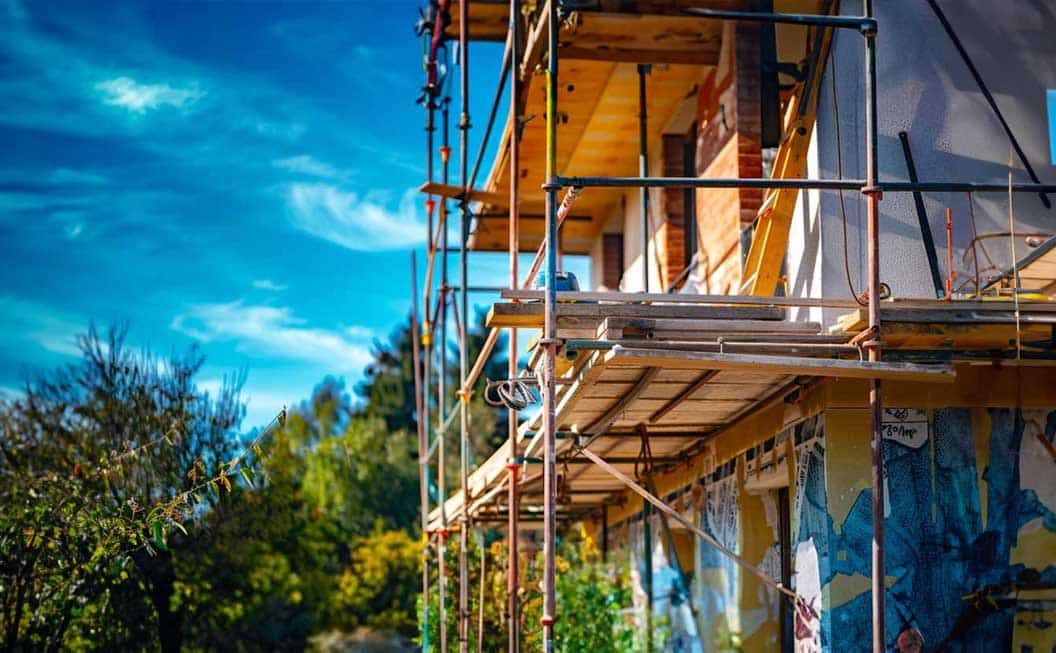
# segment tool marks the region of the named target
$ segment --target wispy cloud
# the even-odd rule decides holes
[[[59,184],[97,186],[106,184],[107,180],[103,175],[85,170],[78,170],[60,167],[53,170],[48,176],[48,181],[53,184]]]
[[[196,84],[186,88],[176,88],[164,83],[156,84],[143,84],[129,77],[123,76],[98,83],[95,88],[102,92],[104,103],[125,108],[134,113],[142,114],[148,111],[168,106],[179,109],[192,104],[204,97],[205,93],[198,88]]]
[[[262,279],[252,281],[252,286],[257,289],[278,292],[286,290],[288,286],[284,284],[279,284],[267,279]]]
[[[292,157],[275,160],[271,164],[276,168],[300,175],[338,181],[347,179],[352,176],[353,171],[338,168],[308,155],[299,155]]]
[[[341,332],[309,327],[306,321],[296,316],[290,308],[261,305],[247,305],[242,300],[228,303],[193,305],[186,313],[176,316],[171,325],[173,329],[203,342],[234,341],[236,349],[247,354],[324,364],[335,373],[358,372],[371,361],[370,343]]]
[[[77,342],[77,336],[87,331],[87,324],[51,307],[11,295],[0,295],[0,331],[6,334],[24,338],[49,352],[76,357],[81,355]]]
[[[23,388],[19,388],[14,386],[0,385],[0,400],[14,400],[24,396],[25,392]]]
[[[377,199],[362,197],[356,193],[346,191],[334,185],[318,183],[296,183],[289,186],[287,200],[290,222],[297,228],[314,236],[356,251],[376,251],[397,249],[415,246],[423,242],[425,229],[417,214],[414,204],[416,193],[412,190],[405,193],[394,211]]]

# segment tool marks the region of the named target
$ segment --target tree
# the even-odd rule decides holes
[[[226,384],[216,398],[199,391],[193,381],[204,359],[194,350],[162,360],[147,352],[136,354],[124,346],[125,331],[111,328],[104,337],[93,328],[79,340],[82,360],[30,380],[23,397],[4,403],[0,420],[0,499],[6,510],[0,520],[0,578],[3,586],[3,637],[8,649],[60,648],[72,623],[95,643],[106,642],[116,647],[142,646],[144,641],[156,641],[163,651],[178,651],[182,640],[184,614],[174,602],[176,580],[173,549],[185,545],[184,519],[199,517],[218,504],[221,490],[231,491],[240,444],[234,432],[244,412],[239,396],[241,376]]]
[[[357,388],[357,393],[365,400],[358,412],[370,417],[379,417],[385,420],[386,425],[390,431],[404,430],[415,434],[417,426],[412,348],[415,335],[411,333],[411,324],[409,318],[392,332],[389,343],[375,341],[372,352],[374,359],[364,371],[365,379]]]

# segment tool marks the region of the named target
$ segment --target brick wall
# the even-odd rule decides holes
[[[664,218],[656,237],[657,246],[660,251],[661,278],[665,289],[674,281],[687,265],[685,257],[685,217],[686,210],[685,193],[683,189],[662,189],[662,214]],[[664,134],[662,144],[663,176],[674,177],[683,176],[685,168],[685,145],[687,137],[683,135]]]
[[[701,127],[698,133],[696,169],[701,177],[762,177],[759,68],[760,64],[759,25],[726,25],[723,34],[723,54],[715,71],[705,81],[699,94],[698,117]],[[700,263],[697,273],[703,284],[701,292],[717,294],[736,292],[740,285],[741,273],[740,230],[753,222],[763,199],[762,191],[755,189],[697,190],[697,241]]]

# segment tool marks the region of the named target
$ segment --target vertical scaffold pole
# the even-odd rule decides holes
[[[639,173],[641,177],[648,177],[648,141],[646,77],[651,67],[647,64],[638,64],[637,68],[639,84],[639,138],[640,142],[639,165]],[[640,190],[640,221],[642,256],[642,284],[643,292],[649,293],[649,210],[650,200],[648,187],[642,186]]]
[[[415,329],[412,333],[412,339],[415,344],[415,374],[420,383],[416,384],[417,416],[419,435],[419,459],[421,488],[423,553],[422,603],[421,627],[423,651],[430,651],[429,630],[430,586],[428,513],[429,501],[429,389],[429,362],[431,351],[431,327],[429,319],[430,305],[430,281],[426,281],[424,308],[425,319],[421,326],[421,335],[418,334],[417,277],[412,253],[412,287],[414,298]],[[434,171],[435,97],[434,79],[431,73],[426,90],[426,176],[428,182],[432,182]],[[433,195],[428,195],[425,205],[427,216],[427,245],[429,256],[427,264],[431,270],[434,263],[435,251],[433,215],[436,203]],[[430,62],[435,72],[435,60],[430,49]],[[423,350],[419,355],[418,348]]]
[[[555,556],[556,520],[556,454],[555,371],[557,341],[556,324],[557,222],[556,148],[557,130],[558,37],[558,21],[556,0],[548,0],[546,7],[548,22],[548,64],[546,76],[546,153],[545,217],[546,265],[543,345],[545,353],[545,362],[541,386],[544,436],[544,535],[543,612],[541,620],[544,653],[553,653],[555,648],[554,629],[556,617]]]
[[[441,525],[437,540],[439,572],[439,630],[441,653],[447,653],[446,550],[446,540],[448,533],[448,524],[446,510],[446,424],[447,330],[448,256],[447,199],[442,199],[440,205],[441,274],[437,323],[440,333],[440,346],[436,348],[439,354],[437,394],[438,408],[437,412],[438,462],[438,501],[440,509]],[[450,151],[449,138],[449,110],[450,98],[445,94],[442,103],[442,120],[443,124],[441,153],[442,182],[448,184]]]
[[[654,649],[654,596],[653,550],[652,525],[651,521],[652,507],[650,503],[643,501],[642,520],[643,554],[643,566],[644,570],[642,584],[646,595],[645,614],[645,649],[647,653],[653,653]]]
[[[460,392],[460,470],[463,501],[460,525],[459,568],[459,653],[468,653],[469,644],[468,567],[468,534],[469,526],[468,503],[468,480],[469,394],[465,387],[468,369],[466,349],[469,329],[468,320],[468,284],[467,249],[469,229],[468,180],[468,132],[470,127],[469,108],[468,56],[469,2],[464,0],[459,5],[459,45],[461,98],[460,133],[460,178],[463,196],[460,202],[461,212],[460,269],[461,273],[460,302],[462,336],[459,340]]]
[[[420,627],[423,651],[430,651],[428,622],[429,604],[429,575],[428,552],[429,538],[428,523],[429,505],[428,486],[429,482],[428,443],[428,423],[424,407],[426,403],[422,379],[420,344],[418,334],[419,329],[417,287],[417,278],[415,254],[412,249],[411,256],[411,284],[412,306],[411,336],[412,344],[412,360],[414,368],[414,377],[416,421],[418,444],[420,494],[422,553],[422,607]]]
[[[511,131],[509,150],[509,253],[510,289],[517,289],[519,282],[518,260],[519,248],[519,101],[520,97],[519,18],[520,0],[509,0],[509,35],[511,43],[510,59],[511,63],[510,79],[509,120]],[[518,478],[519,466],[515,463],[518,456],[518,422],[517,411],[511,408],[508,412],[509,459],[507,463],[508,478],[507,585],[508,653],[517,653],[519,649],[519,601],[518,596],[519,580],[518,521],[519,500],[518,495]],[[509,378],[515,378],[518,373],[518,339],[517,328],[510,328],[509,335],[508,371]]]
[[[881,357],[879,302],[880,296],[879,257],[879,203],[882,193],[877,189],[878,169],[877,76],[876,67],[876,31],[874,26],[862,30],[865,41],[865,63],[866,185],[863,191],[867,198],[868,282],[868,308],[870,337],[866,345],[869,361],[879,361]],[[883,444],[881,426],[882,397],[880,379],[871,379],[869,397],[872,449],[871,469],[872,517],[872,571],[871,582],[872,604],[872,647],[874,653],[885,653],[886,628],[885,619],[884,494]],[[873,17],[873,0],[863,0],[864,16]]]

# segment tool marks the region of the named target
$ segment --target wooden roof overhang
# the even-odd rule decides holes
[[[747,0],[594,0],[593,2],[581,1],[576,2],[576,14],[603,14],[645,17],[685,17],[684,10],[691,8],[742,10],[749,7]],[[471,0],[469,7],[469,37],[471,41],[504,42],[508,33],[509,0]],[[450,23],[445,33],[449,39],[457,39],[460,32],[459,1],[455,0],[449,4]],[[534,19],[544,12],[545,1],[535,3]]]
[[[1008,364],[1056,365],[1051,329],[1056,322],[1056,303],[1021,302],[1018,328],[1024,348],[1021,360],[1015,360],[1015,319],[1007,303],[912,301],[883,303],[885,355],[891,362],[863,363],[853,343],[864,327],[859,311],[852,312],[834,329],[824,333],[818,324],[783,321],[780,306],[675,304],[567,303],[558,304],[558,337],[565,341],[556,405],[558,470],[562,477],[559,515],[568,520],[596,516],[602,506],[622,503],[629,496],[624,485],[585,458],[576,447],[584,446],[633,479],[639,459],[642,429],[648,434],[654,467],[669,470],[692,464],[711,439],[821,378],[880,378],[885,380],[946,384],[955,381],[957,365],[988,362],[999,356]],[[508,442],[470,476],[470,513],[484,520],[500,520],[505,514]],[[520,484],[523,514],[531,521],[541,507],[542,440],[538,415],[521,426],[521,455],[527,458]],[[497,303],[487,319],[490,326],[538,327],[542,319],[541,303]],[[456,493],[445,506],[449,518],[461,514],[464,494]],[[438,528],[439,510],[433,510],[431,525]]]
[[[559,39],[560,66],[558,90],[557,167],[559,174],[621,176],[637,174],[639,146],[638,63],[655,63],[647,79],[647,113],[650,151],[658,151],[661,132],[706,75],[708,68],[718,62],[722,28],[721,22],[678,14],[680,3],[623,3],[617,3],[629,12],[576,11],[561,23]],[[523,125],[520,152],[519,234],[521,251],[536,251],[541,243],[544,224],[545,139],[545,84],[543,76],[535,74],[544,61],[546,21],[541,18],[529,31],[520,67],[524,81]],[[572,254],[587,254],[613,207],[619,207],[620,189],[592,189],[580,196],[562,228],[562,251]],[[508,201],[478,204],[469,246],[484,251],[505,251],[508,247]],[[508,147],[512,127],[506,120],[494,164],[482,187],[484,191],[507,194],[509,183]],[[665,13],[636,13],[639,9]]]
[[[557,105],[561,121],[558,127],[557,174],[585,176],[637,176],[639,151],[637,63],[655,64],[646,81],[649,152],[659,151],[661,134],[719,60],[724,22],[684,14],[686,8],[751,9],[747,0],[598,0],[577,3],[577,9],[562,21],[559,31],[560,66]],[[538,4],[527,31],[518,68],[523,80],[522,138],[520,144],[519,240],[521,252],[534,252],[541,244],[544,224],[545,139],[545,80],[539,73],[545,63],[547,20],[544,1]],[[475,202],[469,247],[481,251],[506,251],[508,247],[509,143],[512,125],[506,120],[493,166],[481,189],[493,197]],[[587,255],[625,190],[596,188],[583,192],[562,227],[561,244],[563,253]],[[508,1],[482,0],[470,2],[470,40],[505,42],[508,26]],[[803,29],[797,26],[778,26],[778,46],[782,57],[795,59],[785,42]],[[817,11],[817,1],[783,0],[778,11]],[[458,36],[458,2],[450,7],[452,21],[447,30],[450,39]]]

